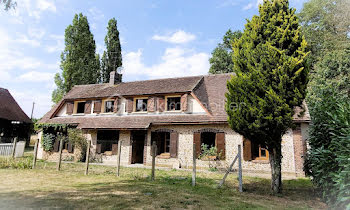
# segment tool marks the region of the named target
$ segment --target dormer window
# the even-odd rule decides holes
[[[180,111],[181,109],[181,97],[167,97],[167,111]]]
[[[84,114],[85,110],[85,106],[86,102],[78,102],[77,105],[77,109],[76,113],[79,114]]]
[[[147,106],[148,100],[147,98],[144,98],[140,99],[136,99],[135,110],[135,112],[147,112]]]
[[[109,113],[114,111],[114,101],[106,101],[105,104],[105,113]]]

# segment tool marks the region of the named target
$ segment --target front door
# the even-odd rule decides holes
[[[147,132],[145,131],[132,131],[131,137],[132,145],[132,158],[131,162],[132,164],[139,163],[143,163],[144,149],[144,144]]]

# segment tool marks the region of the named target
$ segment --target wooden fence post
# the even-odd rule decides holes
[[[155,177],[155,160],[157,152],[156,142],[154,141],[152,145],[152,167],[151,180],[154,181]]]
[[[33,164],[32,168],[33,170],[36,166],[37,156],[38,147],[39,143],[39,139],[37,139],[35,143],[34,150]]]
[[[239,188],[239,192],[243,192],[242,183],[242,164],[241,149],[241,145],[238,145],[238,172]]]
[[[14,139],[12,151],[12,158],[15,158],[16,147],[17,143],[17,137],[14,138]]]
[[[88,175],[89,163],[90,149],[91,145],[91,141],[89,139],[87,144],[86,158],[86,162],[85,175]]]
[[[57,164],[57,171],[60,171],[61,167],[62,156],[63,144],[63,139],[62,136],[60,140],[59,151],[59,158]]]
[[[194,142],[193,147],[193,165],[192,169],[193,167],[192,174],[192,186],[195,186],[196,184],[196,158],[197,160],[196,153],[196,145]]]
[[[120,174],[120,166],[121,152],[121,147],[122,141],[119,141],[118,143],[118,147],[117,162],[117,175],[119,178]]]

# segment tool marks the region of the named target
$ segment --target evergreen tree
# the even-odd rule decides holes
[[[218,46],[214,49],[212,53],[212,57],[209,60],[211,66],[209,72],[210,73],[212,74],[225,73],[233,72],[232,49],[232,42],[236,39],[240,38],[242,34],[242,32],[238,30],[233,32],[229,29],[226,33],[223,38],[223,42],[218,44]]]
[[[289,8],[289,4],[288,0],[264,0],[264,4],[259,6],[259,16],[254,16],[252,20],[248,20],[241,38],[237,40],[233,43],[233,56],[235,76],[231,78],[227,85],[228,88],[226,108],[229,117],[228,121],[231,128],[256,144],[266,145],[269,155],[269,160],[272,174],[271,189],[274,194],[280,193],[282,189],[281,176],[281,145],[282,137],[293,124],[294,107],[301,105],[306,93],[306,87],[308,79],[308,70],[305,66],[305,59],[308,53],[306,51],[307,43],[300,33],[300,27],[295,13],[295,9]]]
[[[62,75],[55,75],[55,81],[57,88],[54,92],[52,98],[53,102],[59,101],[64,94],[71,90],[74,85],[87,84],[94,84],[98,82],[99,78],[99,58],[96,52],[96,45],[94,40],[93,35],[90,30],[88,21],[86,16],[84,16],[80,13],[75,15],[72,25],[68,26],[65,31],[65,48],[61,55],[61,63],[60,67],[62,70]]]
[[[107,34],[105,38],[106,51],[103,53],[101,67],[101,83],[105,83],[109,81],[110,72],[115,71],[118,67],[122,66],[122,60],[121,47],[119,37],[119,32],[117,28],[117,22],[115,18],[113,18],[109,20],[107,30],[108,30]]]

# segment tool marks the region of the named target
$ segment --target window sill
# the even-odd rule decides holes
[[[157,156],[156,157],[160,159],[170,159],[171,157],[170,158],[170,153],[163,153]]]
[[[75,116],[84,116],[86,114],[82,113],[76,113],[71,115]]]
[[[265,164],[269,164],[269,160],[262,160],[256,159],[251,161],[254,163]]]

